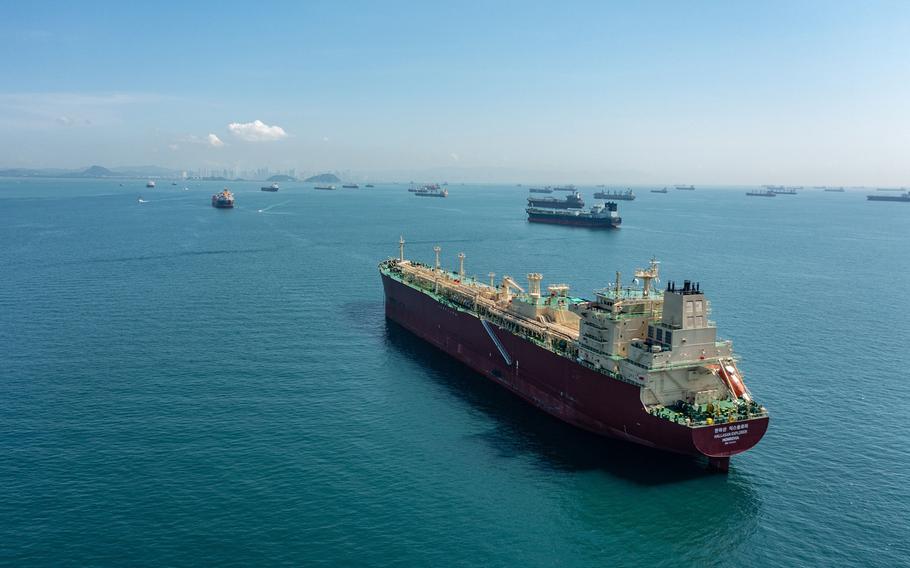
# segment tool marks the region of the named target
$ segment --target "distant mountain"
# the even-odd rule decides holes
[[[291,182],[298,181],[294,177],[286,175],[274,175],[270,177],[265,181],[274,182]]]
[[[94,165],[80,172],[65,174],[61,177],[91,178],[114,177],[122,177],[121,175],[101,166]]]
[[[306,178],[304,181],[306,182],[325,183],[336,183],[341,182],[341,179],[336,176],[336,175],[328,173],[324,173]]]

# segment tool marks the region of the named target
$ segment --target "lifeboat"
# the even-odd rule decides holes
[[[740,376],[738,371],[732,361],[727,361],[718,366],[717,371],[720,377],[726,385],[737,398],[742,397],[749,400],[748,392]]]

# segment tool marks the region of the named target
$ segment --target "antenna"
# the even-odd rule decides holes
[[[436,245],[433,249],[435,253],[435,269],[438,271],[440,268],[440,254],[441,250],[442,250],[440,246]]]
[[[618,298],[621,292],[621,272],[616,270],[615,291],[616,297]]]
[[[464,280],[464,265],[465,253],[461,252],[460,251],[458,255],[459,261],[459,278],[460,280]]]
[[[496,288],[495,281],[495,275],[497,275],[493,272],[490,272],[488,275],[490,279],[490,287],[495,288]]]
[[[404,260],[404,247],[405,241],[402,236],[400,236],[399,243],[399,259],[402,263]]]

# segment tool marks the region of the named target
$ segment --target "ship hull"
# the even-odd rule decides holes
[[[597,228],[610,229],[619,227],[621,221],[614,219],[589,219],[566,216],[549,216],[529,214],[528,222],[551,224],[570,226],[578,226],[592,228]]]
[[[572,209],[580,209],[584,208],[584,202],[548,201],[544,200],[528,199],[528,205],[532,207],[539,207],[551,209],[559,209],[563,210]]]
[[[765,417],[727,424],[693,428],[650,415],[640,400],[640,386],[608,377],[468,313],[439,303],[430,295],[382,274],[386,317],[543,411],[565,422],[593,433],[675,453],[707,457],[715,468],[725,470],[730,457],[754,446],[765,434],[769,418]]]
[[[881,201],[904,202],[910,202],[910,197],[900,196],[868,195],[866,200],[875,201]]]

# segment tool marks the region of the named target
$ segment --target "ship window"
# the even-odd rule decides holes
[[[663,330],[659,328],[657,329],[656,330],[656,338],[658,342],[662,342],[663,340]]]
[[[693,312],[693,303],[692,301],[689,301],[685,302],[685,313],[688,314],[692,314]]]
[[[704,327],[704,316],[698,315],[700,316],[696,316],[696,322],[698,327]]]
[[[672,343],[672,332],[668,330],[668,331],[665,332],[665,338],[664,336],[665,343],[670,344]]]
[[[701,313],[703,310],[703,302],[700,300],[696,300],[695,305],[696,314],[697,313]]]
[[[686,319],[686,328],[690,328],[694,327],[694,317],[689,315]]]
[[[653,339],[654,337],[654,327],[652,326],[648,326],[648,337]]]

